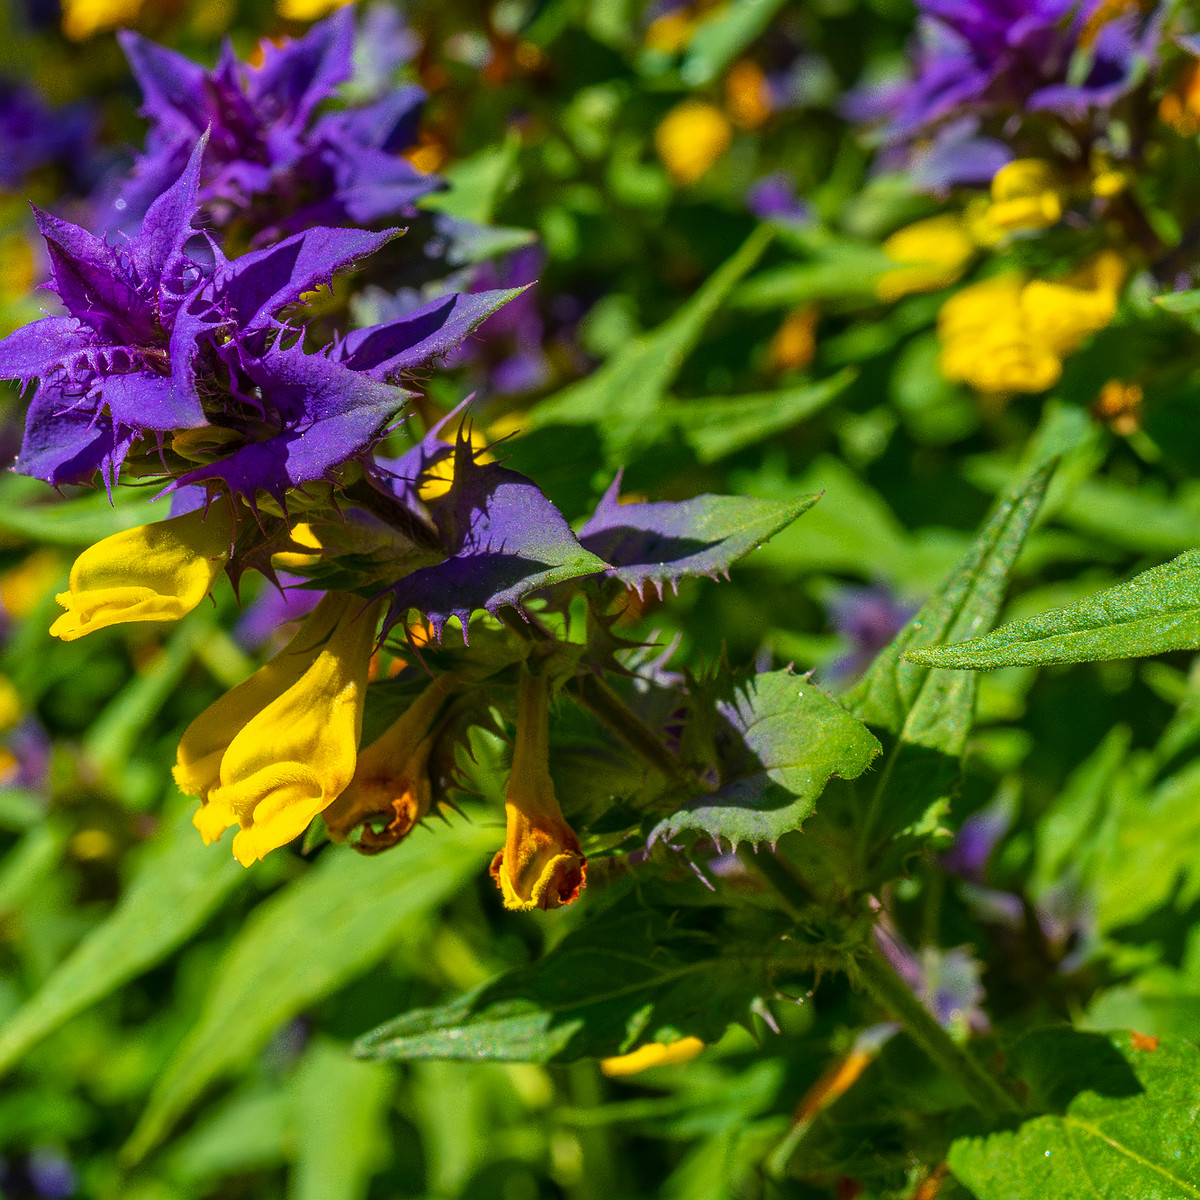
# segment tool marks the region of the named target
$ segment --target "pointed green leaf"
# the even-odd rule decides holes
[[[72,1017],[163,959],[204,923],[229,892],[246,878],[242,869],[225,853],[205,847],[191,822],[190,805],[153,845],[114,912],[103,923],[89,933],[23,1008],[0,1031],[0,1072],[7,1070],[35,1043]]]
[[[1051,462],[1037,469],[999,506],[940,590],[929,600],[876,661],[848,698],[848,708],[862,719],[886,729],[904,741],[956,757],[962,753],[971,724],[975,690],[972,676],[947,675],[917,663],[909,654],[914,650],[945,639],[972,633],[991,625],[999,608],[1011,568],[1023,544],[1045,492],[1053,467]]]
[[[401,927],[445,901],[469,874],[479,869],[485,850],[494,849],[496,834],[464,823],[431,836],[416,834],[393,852],[367,859],[341,847],[328,849],[311,871],[257,908],[218,964],[200,1019],[166,1067],[124,1152],[127,1161],[135,1162],[151,1150],[210,1084],[255,1055],[281,1023],[374,964],[395,941]]]
[[[718,1040],[730,1022],[745,1017],[752,1000],[764,991],[783,946],[776,916],[762,913],[753,927],[742,913],[739,936],[730,936],[726,927],[731,912],[715,904],[688,908],[643,904],[642,896],[628,896],[603,915],[571,933],[541,961],[501,977],[445,1006],[410,1011],[360,1039],[355,1049],[362,1057],[400,1059],[439,1058],[547,1063],[626,1053],[641,1045],[695,1035],[707,1043]]]
[[[1200,1080],[1200,1051],[1183,1040],[1162,1040],[1155,1048],[1127,1034],[1113,1034],[1112,1045],[1129,1066],[1133,1086],[1107,1069],[1074,1097],[1061,1115],[1047,1115],[1025,1122],[1016,1131],[954,1141],[947,1160],[954,1175],[982,1200],[1200,1200],[1200,1109],[1195,1102]]]
[[[910,650],[906,656],[912,663],[946,668],[979,670],[1006,666],[1080,662],[1150,655],[1172,650],[1200,649],[1200,551],[1192,551],[1078,603],[1005,625],[987,635],[954,645]]]
[[[678,312],[656,329],[638,337],[586,378],[538,404],[530,413],[531,426],[597,424],[610,449],[623,459],[625,449],[659,430],[658,416],[664,395],[708,323],[740,279],[751,269],[771,240],[772,231],[761,225],[729,260],[716,270]]]
[[[797,829],[812,812],[831,775],[851,779],[863,774],[880,750],[880,744],[864,725],[802,675],[779,671],[756,676],[742,685],[724,708],[726,717],[745,741],[730,775],[716,792],[669,816],[655,828],[649,839],[670,841],[685,831],[697,831],[736,845],[742,841],[775,843],[783,834]]]

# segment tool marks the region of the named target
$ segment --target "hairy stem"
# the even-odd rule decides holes
[[[957,1044],[927,1010],[877,949],[871,945],[864,956],[856,959],[857,974],[867,992],[898,1021],[942,1071],[957,1081],[978,1109],[989,1115],[1010,1115],[1019,1112],[1017,1103],[993,1075],[982,1067],[965,1047]]]

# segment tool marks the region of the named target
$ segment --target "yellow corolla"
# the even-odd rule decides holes
[[[241,827],[231,846],[236,859],[246,866],[301,834],[313,818],[333,802],[354,777],[370,657],[383,601],[368,602],[347,593],[328,593],[287,646],[255,674],[212,704],[191,723],[180,742],[174,774],[182,791],[202,798],[194,823],[208,844],[218,839],[231,824]]]
[[[1057,177],[1053,167],[1046,161],[1034,158],[1025,158],[1008,163],[997,172],[991,183],[991,203],[986,212],[986,220],[999,231],[1040,230],[1053,226],[1062,218],[1063,206]]]
[[[69,590],[55,598],[67,611],[54,622],[50,633],[69,642],[101,628],[128,622],[178,620],[190,612],[205,598],[228,559],[235,529],[229,506],[217,501],[211,507],[117,533],[91,546],[76,559],[69,576]]]
[[[101,32],[133,24],[140,15],[145,0],[62,0],[62,28],[65,35],[74,41],[83,41]]]
[[[1126,267],[1118,254],[1106,250],[1074,274],[1058,281],[1028,280],[1016,273],[1006,273],[966,287],[946,302],[938,316],[938,332],[942,345],[941,370],[948,379],[965,382],[985,393],[1038,392],[1053,386],[1061,376],[1063,359],[1076,350],[1089,335],[1103,328],[1114,318]]]
[[[603,1059],[599,1063],[603,1075],[615,1078],[636,1074],[653,1067],[689,1061],[699,1055],[705,1046],[701,1039],[689,1036],[670,1043],[649,1043],[627,1054]]]
[[[654,134],[654,142],[658,155],[675,183],[680,187],[693,184],[706,174],[728,149],[732,141],[733,131],[728,117],[716,105],[698,100],[686,100],[671,110],[659,125]]]
[[[513,910],[551,909],[572,903],[586,884],[587,863],[577,837],[563,817],[548,770],[549,729],[547,684],[545,678],[524,674],[519,685],[518,720],[512,767],[506,791],[506,839],[504,848],[496,853],[489,871],[500,889],[506,907]]]

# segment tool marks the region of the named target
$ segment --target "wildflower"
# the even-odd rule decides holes
[[[233,540],[233,520],[228,506],[219,502],[207,513],[202,509],[108,536],[84,551],[71,566],[68,591],[57,596],[58,603],[68,610],[51,625],[51,634],[70,642],[98,629],[127,622],[177,620],[193,610],[205,598],[228,559]]]
[[[429,684],[421,694],[383,734],[359,754],[353,781],[325,812],[324,819],[334,840],[343,841],[356,827],[363,826],[354,848],[371,855],[398,844],[428,813],[432,804],[432,785],[429,775],[429,761],[434,742],[434,721],[450,694],[445,677]],[[385,822],[379,830],[371,827],[377,822]]]
[[[94,118],[83,105],[75,105],[54,109],[32,88],[0,82],[0,187],[10,190],[19,189],[31,173],[51,164],[60,166],[73,182],[80,183],[93,163]]]
[[[1188,66],[1178,83],[1161,98],[1158,111],[1160,119],[1183,137],[1193,137],[1200,132],[1200,63],[1193,63]]]
[[[883,244],[883,251],[892,260],[903,265],[883,273],[876,282],[876,292],[880,299],[890,302],[912,293],[938,290],[956,282],[977,249],[961,218],[952,214],[943,214],[916,222],[892,234]]]
[[[140,16],[145,0],[62,0],[62,32],[73,41],[84,41],[102,32],[134,23]]]
[[[549,732],[548,711],[548,686],[545,678],[524,673],[520,680],[516,742],[506,794],[507,831],[505,845],[494,857],[490,871],[502,893],[506,908],[516,910],[551,909],[574,902],[585,885],[587,865],[577,837],[563,818],[548,769]]]
[[[1058,223],[1062,216],[1062,201],[1057,185],[1054,171],[1050,164],[1040,159],[1019,159],[1008,164],[995,174],[991,186],[992,201],[987,213],[989,223],[1001,230],[1008,231],[1045,229]]]
[[[727,151],[732,141],[732,129],[726,115],[713,104],[697,100],[686,100],[671,110],[656,129],[654,136],[656,150],[672,179],[679,186],[688,186],[702,178]]]
[[[414,201],[441,186],[437,178],[422,173],[395,152],[413,144],[424,92],[413,86],[396,89],[367,104],[319,113],[318,109],[353,72],[354,14],[348,6],[311,28],[303,38],[280,45],[261,43],[262,63],[256,67],[238,61],[227,43],[216,69],[207,70],[183,56],[126,30],[119,38],[144,95],[143,115],[152,123],[144,151],[108,219],[123,227],[141,215],[170,181],[178,175],[198,137],[212,130],[200,177],[199,200],[218,227],[238,220],[259,245],[314,225],[364,225],[415,214]]]
[[[772,338],[768,352],[769,363],[772,370],[778,372],[803,369],[812,363],[816,350],[816,329],[819,316],[818,310],[813,305],[803,305],[789,312]]]
[[[1161,21],[1157,13],[1115,12],[1102,0],[971,0],[951,5],[940,0],[919,0],[921,16],[911,78],[901,84],[861,90],[850,97],[845,110],[854,119],[882,122],[882,143],[900,160],[910,160],[922,140],[958,142],[954,152],[938,163],[938,184],[980,181],[978,170],[997,144],[978,134],[980,117],[1005,117],[1046,110],[1072,121],[1082,120],[1092,109],[1107,109],[1136,83],[1141,65],[1154,53]],[[1075,53],[1086,45],[1086,63]]]
[[[938,318],[938,333],[942,344],[941,369],[948,379],[966,382],[985,393],[1038,392],[1053,386],[1061,375],[1063,359],[1076,350],[1089,335],[1105,327],[1114,317],[1125,267],[1119,256],[1107,250],[1071,277],[1057,281],[1029,280],[1011,272],[965,287],[943,305]]]
[[[286,20],[299,21],[314,21],[327,16],[338,8],[349,2],[349,0],[277,0],[276,9],[279,16]]]
[[[233,842],[233,855],[245,866],[296,837],[343,792],[354,776],[370,654],[374,644],[380,606],[346,593],[330,593],[324,598],[289,644],[264,667],[211,705],[190,724],[180,742],[174,775],[181,790],[202,800],[193,822],[209,844],[235,823],[241,828]]]
[[[667,1044],[655,1042],[644,1045],[627,1054],[605,1058],[600,1061],[600,1068],[605,1077],[618,1078],[633,1075],[654,1067],[690,1061],[699,1055],[704,1048],[704,1041],[693,1036],[688,1036]]]
[[[760,220],[778,220],[805,225],[813,220],[813,213],[810,207],[798,197],[794,178],[787,171],[778,171],[757,181],[748,191],[746,197],[747,208]]]
[[[1144,395],[1141,385],[1114,379],[1106,382],[1091,410],[1094,416],[1103,421],[1118,435],[1127,437],[1136,433],[1141,427],[1141,411]]]
[[[756,63],[748,59],[742,59],[730,68],[725,81],[726,107],[733,124],[741,129],[750,130],[757,129],[768,121],[774,110],[773,97],[766,74]]]

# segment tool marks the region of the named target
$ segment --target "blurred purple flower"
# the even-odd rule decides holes
[[[0,83],[0,189],[19,190],[31,172],[53,164],[61,166],[74,180],[82,182],[93,159],[94,118],[82,104],[53,110],[31,87]]]
[[[826,667],[823,673],[829,681],[849,683],[864,671],[883,648],[887,646],[915,613],[915,607],[902,603],[883,585],[863,588],[847,588],[834,596],[826,603],[832,627],[849,643],[849,650]]]
[[[806,224],[812,222],[814,215],[810,206],[798,197],[793,175],[786,171],[777,171],[757,181],[747,192],[747,207],[759,220],[778,220]]]
[[[16,788],[34,791],[45,790],[49,779],[52,751],[51,739],[36,717],[27,716],[10,731],[5,738],[5,746],[16,762],[0,778],[0,788]]]
[[[233,629],[234,640],[246,650],[256,650],[265,645],[282,625],[299,619],[313,610],[323,595],[322,591],[298,587],[304,580],[283,572],[276,572],[279,587],[267,584],[253,602],[246,607]]]
[[[978,115],[1010,116],[1049,110],[1074,123],[1085,119],[1091,110],[1108,108],[1136,83],[1142,65],[1153,57],[1162,30],[1161,6],[1146,16],[1135,10],[1110,16],[1106,0],[919,0],[918,37],[912,52],[913,73],[907,81],[851,92],[842,109],[851,120],[882,123],[883,146],[907,155],[916,141],[935,137],[943,122]],[[981,155],[989,151],[960,141],[964,174],[946,156],[936,172],[944,187],[959,181],[977,181]]]
[[[1011,805],[997,802],[989,805],[965,819],[950,850],[941,856],[941,864],[948,871],[974,883],[982,882],[984,869],[993,849],[1012,825]]]
[[[943,1027],[965,1026],[975,1032],[985,1031],[990,1025],[981,1006],[985,995],[981,982],[982,965],[966,946],[945,950],[932,947],[925,947],[918,956],[885,920],[873,928],[876,946],[897,974]]]
[[[78,1181],[75,1170],[70,1161],[59,1150],[49,1147],[39,1147],[27,1154],[0,1159],[0,1195],[9,1200],[67,1200],[77,1194]]]

